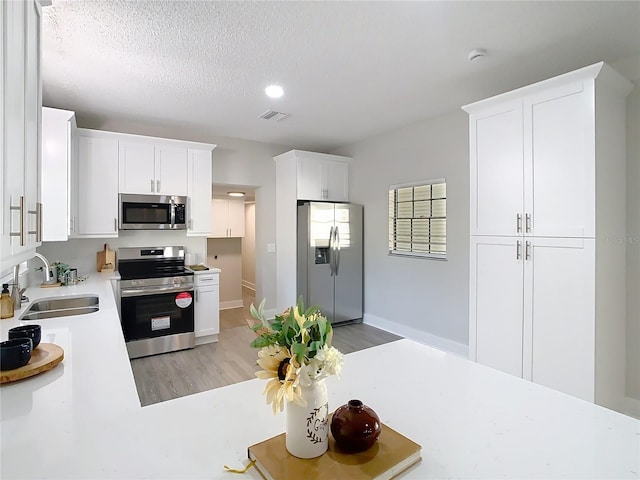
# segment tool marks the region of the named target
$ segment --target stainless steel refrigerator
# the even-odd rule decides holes
[[[297,224],[297,295],[304,297],[306,306],[317,305],[332,323],[340,323],[361,321],[363,314],[363,205],[321,202],[306,202],[298,205]]]

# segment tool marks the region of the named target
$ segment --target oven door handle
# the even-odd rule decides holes
[[[177,286],[167,286],[165,287],[157,287],[151,288],[145,287],[141,289],[125,289],[121,290],[121,297],[129,297],[151,295],[158,294],[173,293],[188,292],[193,293],[193,287]]]

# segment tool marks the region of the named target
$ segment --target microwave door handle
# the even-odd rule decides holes
[[[171,228],[174,229],[176,228],[176,214],[175,216],[176,205],[174,200],[173,197],[170,201],[170,218]]]

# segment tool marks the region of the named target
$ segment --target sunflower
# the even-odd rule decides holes
[[[303,406],[305,405],[302,395],[301,386],[294,385],[296,378],[296,373],[299,367],[300,367],[288,348],[277,345],[269,345],[261,349],[258,353],[258,358],[257,363],[263,370],[256,372],[256,377],[261,379],[268,380],[263,393],[266,395],[266,403],[271,404],[275,415],[278,409],[283,412],[284,406],[284,400],[291,401]]]

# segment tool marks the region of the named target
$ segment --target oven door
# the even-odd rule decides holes
[[[125,339],[128,342],[171,335],[175,335],[194,332],[194,288],[184,289],[164,287],[152,292],[134,289],[130,290],[125,289],[121,290],[121,311],[122,327]]]

